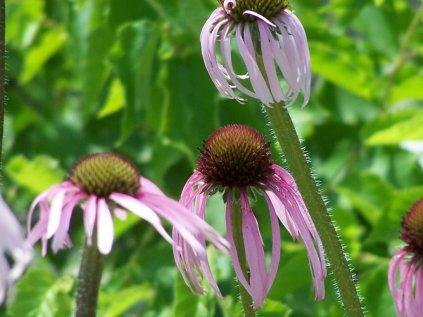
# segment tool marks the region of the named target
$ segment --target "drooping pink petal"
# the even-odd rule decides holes
[[[205,238],[222,251],[226,253],[227,247],[227,242],[208,224],[198,217],[193,217],[191,212],[174,200],[167,197],[157,197],[154,195],[146,195],[141,198],[143,203],[152,209],[158,214],[169,221],[174,226],[175,226],[184,238],[190,241],[196,251],[204,254],[205,250],[197,240],[193,234],[199,233],[203,234]]]
[[[86,204],[84,209],[83,207],[84,215],[84,224],[85,230],[87,237],[87,241],[88,245],[92,245],[92,238],[94,230],[94,228],[97,216],[97,197],[93,195],[90,195]]]
[[[127,211],[121,208],[114,208],[113,212],[114,212],[115,215],[119,220],[124,221],[127,219]]]
[[[285,96],[283,92],[277,76],[276,69],[274,62],[274,59],[271,48],[271,41],[273,41],[273,38],[269,38],[267,33],[268,29],[264,22],[258,21],[258,23],[260,38],[262,58],[265,69],[268,82],[273,98],[277,101],[285,100]]]
[[[153,226],[165,239],[167,241],[172,244],[173,242],[169,235],[163,227],[160,219],[154,211],[144,204],[138,200],[132,197],[125,194],[113,193],[110,197],[110,199],[120,206],[135,214],[148,222],[153,225]],[[162,197],[161,195],[158,197]]]
[[[254,11],[249,10],[245,10],[243,13],[243,15],[249,15],[257,18],[262,21],[258,21],[258,23],[263,22],[267,24],[268,26],[272,27],[276,27],[276,25],[269,20],[267,18],[260,14]]]
[[[296,199],[294,199],[292,195],[296,195],[296,193],[288,190],[283,191],[279,188],[272,186],[274,185],[270,181],[267,185],[271,188],[274,194],[278,197],[280,201],[285,207],[291,218],[295,224],[307,250],[311,272],[313,277],[313,283],[316,290],[316,298],[320,299],[324,298],[325,291],[324,286],[324,280],[326,276],[326,267],[324,258],[322,254],[318,255],[313,242],[313,235],[308,224],[308,220],[304,218],[304,213],[298,205]],[[319,244],[318,247],[320,249]]]
[[[421,266],[417,269],[417,271],[415,275],[415,286],[416,284],[415,291],[415,301],[417,305],[416,306],[417,311],[422,312],[423,310],[423,270]]]
[[[236,38],[239,51],[247,68],[250,78],[251,83],[255,93],[259,96],[260,100],[266,105],[271,105],[274,101],[267,86],[266,82],[258,66],[254,55],[255,53],[251,52],[249,48],[254,47],[250,30],[249,24],[245,24],[244,28],[244,32],[242,32],[241,24],[238,24],[236,32]]]
[[[237,277],[240,283],[242,284],[249,294],[252,294],[253,292],[251,287],[247,280],[247,278],[244,274],[241,267],[238,256],[233,236],[233,232],[231,220],[231,203],[232,199],[231,194],[232,196],[231,190],[227,190],[226,213],[226,225],[227,233],[226,237],[229,243],[230,247],[230,254],[232,259],[232,263]]]
[[[402,307],[402,295],[398,291],[397,283],[397,279],[399,272],[400,265],[403,260],[403,259],[407,253],[403,250],[401,250],[395,254],[392,258],[390,262],[388,273],[388,282],[390,290],[395,302],[397,311],[400,316],[403,312]]]
[[[65,241],[68,236],[68,232],[71,218],[73,210],[74,210],[75,206],[84,195],[74,195],[67,199],[67,201],[65,202],[59,226],[54,236],[52,244],[53,253],[57,253],[57,251],[65,246]]]
[[[250,205],[245,190],[240,190],[240,197],[242,213],[242,231],[246,257],[249,269],[251,293],[253,300],[253,308],[256,309],[262,307],[265,298],[267,294],[266,290],[267,288],[267,273],[263,245],[263,241],[259,229],[258,224]]]
[[[156,184],[155,184],[150,180],[145,177],[141,177],[140,179],[140,183],[142,190],[143,191],[152,193],[165,196],[164,195],[164,194]]]
[[[0,305],[4,299],[7,287],[13,282],[20,277],[31,260],[32,258],[32,249],[28,242],[25,240],[22,228],[13,212],[0,195]],[[5,255],[14,261],[9,262]]]
[[[271,205],[268,204],[272,230],[272,253],[270,267],[267,279],[266,293],[269,292],[272,285],[275,279],[278,268],[280,259],[280,251],[281,247],[280,236],[280,230],[277,216],[273,208],[270,208]]]
[[[230,79],[233,83],[241,92],[250,97],[254,98],[258,98],[256,94],[245,87],[238,79],[249,79],[249,75],[236,75],[232,64],[231,51],[231,37],[229,34],[232,28],[231,25],[227,25],[222,32],[221,47],[222,61],[223,59],[224,66]],[[244,102],[244,98],[240,103]]]
[[[47,227],[47,239],[51,238],[56,231],[59,226],[63,207],[63,204],[66,192],[65,190],[60,190],[53,199],[49,215],[49,219]]]
[[[271,191],[262,190],[264,191],[261,191],[265,198],[268,206],[271,213],[275,213],[280,221],[294,239],[298,239],[298,229],[287,211],[286,207],[285,207],[274,193]]]
[[[112,216],[108,206],[104,198],[99,198],[97,202],[97,243],[99,251],[104,255],[110,253],[113,244],[114,234],[114,229]]]

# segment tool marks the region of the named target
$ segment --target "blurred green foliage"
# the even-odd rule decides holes
[[[195,167],[199,145],[214,129],[225,124],[240,123],[251,125],[271,137],[260,107],[252,101],[243,106],[219,97],[203,65],[199,42],[200,28],[217,4],[216,0],[63,0],[7,0],[7,100],[5,136],[3,190],[5,197],[23,222],[32,199],[45,188],[64,179],[73,163],[86,154],[101,151],[117,151],[135,162],[143,175],[160,185],[167,194],[177,198],[185,181]],[[416,198],[423,197],[423,174],[418,155],[403,146],[404,141],[423,141],[423,29],[419,20],[423,14],[422,3],[416,0],[292,0],[290,5],[302,21],[308,34],[314,78],[311,102],[304,110],[295,104],[290,110],[309,155],[355,271],[369,316],[395,316],[386,276],[390,255],[402,245],[398,238],[401,217]],[[194,298],[176,271],[171,249],[146,223],[130,217],[126,222],[116,221],[117,237],[113,251],[107,258],[99,302],[100,316],[188,317],[241,316],[229,258],[209,249],[214,269],[225,298],[219,301],[209,288],[205,296]],[[76,247],[45,258],[36,257],[35,263],[17,285],[16,290],[0,313],[9,316],[71,316],[75,279],[84,236],[80,218],[76,217],[70,233]],[[305,250],[284,231],[279,272],[261,316],[321,317],[342,316],[331,278],[327,280],[327,295],[324,301],[315,302]],[[217,199],[212,201],[208,212],[209,220],[224,232],[222,203]],[[270,225],[264,221],[261,225],[265,242],[270,240]],[[259,201],[254,209],[265,216],[265,205]],[[283,163],[274,144],[275,159]]]

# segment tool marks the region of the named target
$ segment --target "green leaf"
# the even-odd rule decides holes
[[[355,53],[353,56],[350,51],[341,47],[332,46],[316,41],[310,41],[309,44],[311,54],[312,72],[325,78],[331,82],[355,94],[368,99],[373,96],[374,92],[375,81],[372,77],[372,61],[366,56]]]
[[[103,311],[100,316],[109,317],[115,317],[122,316],[134,305],[140,302],[150,302],[154,297],[154,291],[149,284],[144,284],[142,285],[134,286],[126,288],[117,292],[109,293],[101,292],[99,298],[99,302],[101,307]]]
[[[396,32],[391,22],[390,24],[389,18],[383,11],[372,4],[367,4],[362,10],[354,25],[361,31],[366,41],[366,44],[372,47],[380,53],[393,59],[398,49],[398,44],[396,40]]]
[[[339,194],[347,198],[353,206],[359,210],[362,215],[370,224],[374,225],[385,208],[388,208],[391,200],[395,192],[395,189],[377,175],[365,172],[358,175],[350,175],[348,179],[344,181],[345,186],[337,186],[335,189]]]
[[[124,25],[119,31],[119,42],[115,49],[120,55],[115,64],[117,68],[120,79],[124,87],[127,102],[124,111],[121,128],[121,135],[118,144],[124,142],[129,135],[133,132],[135,128],[142,126],[143,115],[150,103],[150,95],[153,65],[159,38],[160,30],[157,25],[143,21]]]
[[[365,144],[370,146],[399,144],[404,141],[419,140],[423,140],[423,110],[419,108],[414,107],[393,112],[379,117],[368,125],[364,130],[365,138]]]
[[[17,284],[16,289],[16,301],[10,307],[8,311],[8,316],[13,317],[38,317],[71,316],[72,305],[73,301],[69,295],[74,285],[74,279],[69,276],[57,277],[52,272],[45,262],[41,261],[36,265],[31,267]]]
[[[267,299],[264,304],[264,306],[260,311],[260,313],[259,313],[261,317],[288,317],[291,315],[292,311],[289,307],[280,302],[274,301]]]
[[[389,103],[392,104],[399,103],[397,102],[408,100],[416,100],[420,101],[423,100],[423,75],[422,74],[412,77],[408,77],[397,85],[393,87],[389,99]]]
[[[198,301],[198,297],[194,296],[185,283],[180,273],[177,271],[175,282],[175,297],[173,309],[174,309],[174,317],[191,317],[196,316],[197,307]]]
[[[18,185],[25,188],[35,194],[39,193],[51,186],[58,183],[62,182],[66,174],[60,167],[57,160],[45,155],[40,155],[30,160],[22,155],[18,155],[11,158],[8,162],[5,168],[6,174]]]
[[[124,107],[125,103],[125,94],[123,86],[119,79],[115,78],[112,82],[110,86],[109,93],[108,97],[105,103],[101,108],[97,115],[97,118],[102,118],[119,111]]]
[[[366,271],[360,278],[361,293],[364,299],[363,303],[366,307],[370,316],[396,316],[394,304],[387,282],[388,261],[380,265],[374,265],[371,270]]]
[[[19,81],[23,84],[27,83],[29,81],[41,70],[45,63],[63,47],[68,37],[67,33],[65,29],[61,27],[57,27],[45,33],[44,34],[39,44],[29,50],[25,57],[23,70],[19,77]]]

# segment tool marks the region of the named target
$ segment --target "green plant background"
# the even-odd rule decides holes
[[[3,195],[24,223],[29,205],[34,197],[51,185],[63,181],[74,162],[86,154],[101,151],[119,152],[135,162],[143,175],[153,180],[169,195],[177,199],[184,183],[193,171],[202,141],[215,129],[225,124],[242,123],[255,127],[272,140],[261,107],[252,100],[244,105],[219,97],[203,65],[199,42],[200,28],[217,5],[216,0],[7,0],[7,97],[4,145]],[[290,110],[329,205],[359,282],[360,291],[369,316],[396,316],[386,277],[390,256],[403,245],[398,238],[401,217],[414,201],[423,196],[423,174],[418,155],[403,148],[402,141],[423,140],[423,29],[421,25],[422,5],[421,1],[389,0],[292,0],[291,7],[303,22],[309,39],[313,72],[312,97],[308,106],[302,110],[297,103]],[[208,287],[206,296],[192,296],[175,268],[171,247],[144,222],[131,217],[126,222],[116,221],[116,237],[112,253],[107,257],[99,301],[99,316],[193,317],[240,316],[237,291],[229,258],[209,249],[212,264],[225,298],[219,301]],[[23,317],[72,316],[75,282],[84,236],[81,215],[76,211],[70,233],[75,246],[71,249],[41,257],[38,246],[33,264],[11,293],[8,302],[0,308],[0,315]],[[305,249],[283,232],[281,262],[276,280],[260,315],[268,317],[343,316],[330,275],[327,280],[325,301],[315,302]],[[221,233],[225,232],[223,203],[217,195],[211,201],[207,212],[210,221]],[[271,237],[264,204],[259,201],[255,207],[267,248]],[[273,144],[275,160],[284,165],[278,146]]]

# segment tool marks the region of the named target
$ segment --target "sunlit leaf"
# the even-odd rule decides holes
[[[423,140],[423,125],[421,124],[423,121],[423,110],[418,108],[411,108],[393,112],[377,119],[368,126],[365,131],[366,138],[365,143],[372,146],[379,145],[384,145],[397,144],[406,141]]]
[[[18,155],[11,158],[8,162],[5,168],[6,173],[15,183],[24,188],[25,188],[35,194],[37,194],[55,184],[62,182],[66,174],[60,167],[56,159],[54,159],[45,155],[39,155],[32,159],[28,159],[22,155]]]
[[[57,27],[44,34],[39,44],[36,46],[30,49],[26,56],[22,73],[20,75],[19,79],[21,83],[25,83],[31,80],[42,68],[46,62],[64,46],[68,37],[67,33],[63,27]]]
[[[107,317],[117,317],[122,316],[126,312],[134,305],[138,303],[145,302],[150,302],[154,295],[154,291],[149,284],[142,284],[144,285],[132,286],[124,289],[117,292],[109,293],[101,292],[99,299],[99,303],[103,309],[102,316]]]
[[[116,112],[120,110],[124,107],[125,103],[125,94],[124,89],[121,82],[117,79],[115,79],[112,83],[109,90],[109,94],[107,99],[105,103],[101,108],[97,115],[98,118],[102,118]]]
[[[16,287],[16,300],[13,305],[9,308],[8,316],[13,317],[45,317],[64,316],[62,317],[72,316],[72,301],[70,293],[74,286],[74,279],[68,276],[59,277],[55,275],[45,262],[40,262],[29,269],[24,276],[18,283]]]

